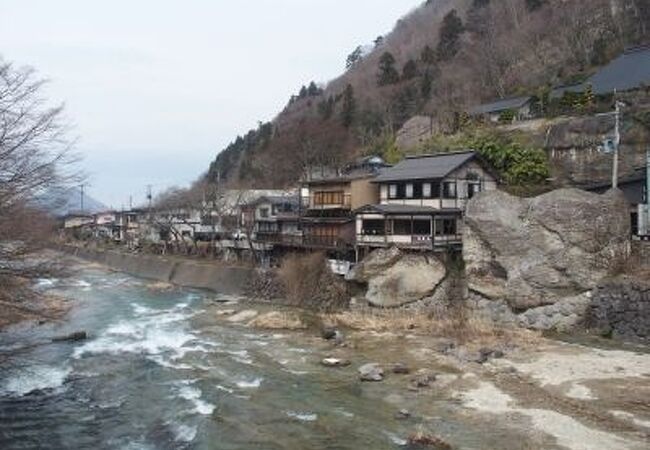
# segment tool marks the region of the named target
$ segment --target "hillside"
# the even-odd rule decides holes
[[[460,113],[473,105],[489,100],[524,93],[536,93],[551,86],[581,80],[629,45],[648,41],[650,36],[650,4],[643,0],[456,0],[429,0],[399,21],[391,32],[375,42],[369,52],[364,42],[348,56],[348,70],[322,89],[314,85],[301,89],[274,120],[238,138],[216,157],[207,174],[208,181],[226,181],[240,186],[259,187],[283,187],[295,181],[318,165],[341,165],[363,154],[379,154],[390,160],[395,157],[395,132],[411,117],[417,114],[429,116],[439,131],[444,133],[454,129]]]

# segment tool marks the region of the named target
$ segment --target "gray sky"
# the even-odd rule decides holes
[[[420,4],[420,0],[27,0],[0,0],[0,55],[16,64],[32,66],[51,81],[48,93],[53,100],[66,102],[66,112],[79,138],[78,150],[85,155],[84,167],[91,175],[90,195],[117,208],[127,204],[131,193],[135,203],[144,201],[146,184],[153,184],[155,192],[171,185],[184,185],[197,178],[219,151],[238,135],[275,116],[299,88],[310,81],[324,82],[342,73],[346,56],[359,44],[368,43],[391,29],[398,18]]]

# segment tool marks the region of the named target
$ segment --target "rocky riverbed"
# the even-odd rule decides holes
[[[154,284],[80,263],[72,280],[43,282],[42,290],[69,298],[73,307],[63,322],[14,327],[0,334],[0,448],[152,448],[377,449],[420,448],[497,449],[563,448],[578,449],[645,449],[650,435],[650,357],[645,347],[607,348],[544,339],[538,335],[488,333],[475,341],[441,336],[414,315],[403,318],[351,313],[320,318],[293,310],[277,310],[250,304],[243,298],[179,289],[169,285]],[[89,332],[86,340],[52,342],[52,338],[81,330]]]

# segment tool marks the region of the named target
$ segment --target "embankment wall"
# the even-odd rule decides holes
[[[149,255],[141,255],[129,254],[116,251],[108,251],[71,247],[64,247],[62,250],[77,257],[105,265],[115,270],[145,279],[170,283],[183,287],[205,289],[231,295],[239,295],[243,294],[254,272],[253,269],[242,267],[231,267],[188,260],[186,261]]]

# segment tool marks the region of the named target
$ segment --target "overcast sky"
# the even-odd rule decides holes
[[[215,155],[238,135],[275,116],[287,102],[289,96],[311,80],[324,82],[342,73],[346,56],[359,44],[369,43],[392,28],[397,19],[419,4],[420,0],[41,0],[0,0],[0,56],[19,65],[31,65],[52,82],[47,93],[53,100],[66,103],[66,112],[79,139],[78,150],[85,156],[84,167],[91,175],[90,194],[110,206],[120,208],[132,194],[135,203],[143,202],[147,183],[159,191],[168,186],[187,184],[204,172]]]

